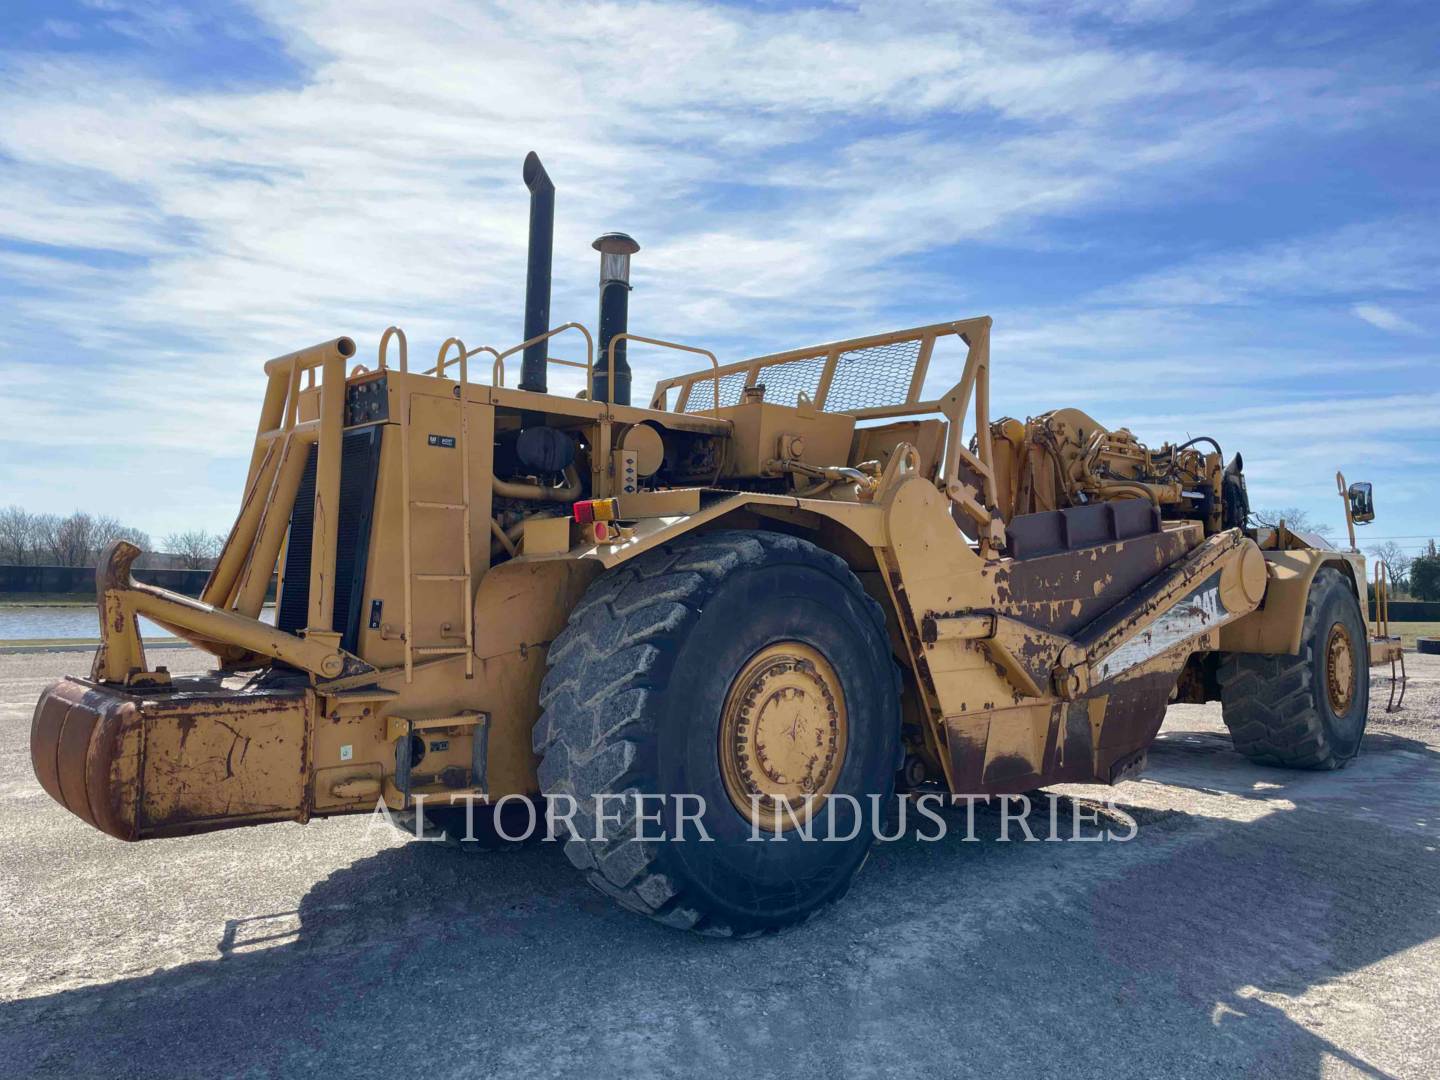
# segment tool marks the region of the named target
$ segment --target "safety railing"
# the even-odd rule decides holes
[[[958,335],[961,323],[942,323],[775,353],[666,379],[657,382],[650,407],[664,410],[670,390],[677,391],[675,412],[702,411],[705,405],[695,406],[695,385],[712,381],[725,406],[740,403],[747,388],[764,385],[767,400],[792,405],[803,395],[822,411],[850,413],[858,418],[876,418],[936,411],[936,402],[924,402],[920,398],[936,340],[949,335]]]
[[[1386,638],[1390,637],[1389,628],[1388,605],[1389,573],[1388,564],[1382,559],[1377,558],[1374,566],[1373,583],[1373,590],[1375,602],[1374,636],[1378,638]]]
[[[1390,666],[1390,690],[1386,708],[1387,713],[1397,711],[1402,707],[1408,681],[1401,638],[1391,635],[1388,608],[1390,577],[1388,564],[1382,559],[1377,559],[1374,566],[1372,590],[1375,609],[1373,624],[1374,628],[1369,647],[1369,661],[1371,665],[1388,662]]]
[[[587,397],[593,396],[593,363],[594,345],[592,335],[582,324],[571,322],[554,328],[519,344],[501,353],[487,346],[481,346],[470,354],[487,351],[495,356],[492,367],[492,385],[504,387],[504,362],[506,358],[531,346],[546,341],[567,330],[575,330],[583,335],[586,345],[586,359],[584,363],[547,356],[546,363],[582,369],[586,372],[586,389]]]
[[[720,377],[722,370],[714,353],[708,350],[679,343],[627,333],[620,333],[611,338],[608,348],[607,370],[608,384],[613,390],[615,384],[616,362],[616,345],[622,341],[633,341],[695,354],[707,357],[712,364],[712,376],[698,375],[694,379],[711,378],[714,396],[712,414],[718,418],[720,403]],[[685,411],[682,407],[676,411]]]
[[[861,420],[939,414],[949,422],[941,483],[946,494],[976,525],[981,547],[987,557],[1004,546],[1003,522],[998,515],[992,455],[988,391],[990,318],[982,317],[891,332],[777,353],[658,381],[650,403],[652,409],[666,410],[669,393],[676,390],[675,412],[695,412],[695,389],[708,382],[713,411],[740,403],[749,389],[764,385],[764,401],[787,405],[807,404],[821,411],[846,414]],[[949,336],[957,337],[968,347],[961,380],[940,398],[924,400],[921,396],[936,341]],[[963,427],[973,405],[975,451],[969,449]]]

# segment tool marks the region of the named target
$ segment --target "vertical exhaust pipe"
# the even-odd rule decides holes
[[[605,233],[591,244],[601,254],[599,320],[599,350],[596,358],[593,382],[595,399],[629,406],[631,402],[631,373],[626,356],[626,340],[615,344],[615,387],[610,387],[609,370],[609,352],[611,341],[615,336],[626,333],[628,328],[628,305],[630,256],[640,250],[640,245],[626,233]]]
[[[525,158],[521,175],[531,195],[530,209],[524,331],[522,340],[529,340],[549,330],[551,290],[554,213],[554,187],[537,154],[532,151]],[[540,342],[523,350],[519,389],[541,393],[547,392],[547,342]]]

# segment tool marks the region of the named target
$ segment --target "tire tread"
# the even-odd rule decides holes
[[[1323,692],[1315,677],[1319,610],[1331,592],[1350,588],[1339,572],[1324,566],[1318,572],[1307,596],[1299,653],[1294,655],[1223,653],[1217,672],[1224,720],[1236,750],[1257,763],[1298,769],[1327,770],[1342,768],[1356,755],[1342,756],[1333,745],[1318,706],[1318,695]]]
[[[669,926],[717,936],[754,936],[767,930],[742,930],[702,913],[700,903],[656,866],[657,845],[634,838],[627,821],[607,821],[605,834],[596,842],[593,817],[580,798],[648,790],[641,749],[656,735],[646,704],[661,687],[663,671],[708,598],[730,573],[778,560],[797,561],[828,573],[866,609],[883,640],[887,640],[883,607],[866,593],[843,559],[802,539],[765,531],[719,531],[688,536],[642,555],[599,578],[574,609],[567,625],[551,646],[540,697],[542,713],[534,728],[533,749],[541,758],[539,780],[546,795],[568,795],[576,800],[575,825],[581,834],[566,841],[564,853],[593,886],[625,907]],[[848,881],[830,900],[838,900],[848,888]]]

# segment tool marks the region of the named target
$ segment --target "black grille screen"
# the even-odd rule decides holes
[[[292,511],[286,546],[286,555],[277,610],[277,628],[294,634],[306,626],[308,613],[308,594],[313,522],[313,507],[316,478],[317,448],[312,444]]]
[[[354,652],[358,640],[381,439],[381,425],[373,425],[345,432],[342,443],[340,503],[337,533],[336,592],[332,628],[342,634],[342,648]],[[277,628],[293,633],[305,628],[308,618],[310,565],[317,452],[312,445],[292,511],[277,622]]]

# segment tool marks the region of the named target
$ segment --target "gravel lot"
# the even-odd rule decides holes
[[[86,653],[0,655],[0,1066],[7,1076],[661,1076],[1406,1076],[1440,1076],[1440,659],[1412,655],[1407,710],[1387,717],[1381,682],[1362,759],[1340,774],[1298,774],[1253,767],[1231,752],[1215,706],[1172,708],[1145,777],[1114,788],[1065,788],[1070,794],[1115,800],[1140,822],[1129,843],[998,843],[998,814],[977,813],[978,843],[963,842],[963,812],[946,840],[879,845],[846,901],[813,923],[775,939],[729,943],[674,934],[620,910],[583,884],[554,845],[473,857],[440,845],[407,842],[363,819],[258,827],[194,838],[126,845],[95,832],[49,801],[31,775],[27,737],[32,705],[47,680],[88,667]],[[199,665],[199,653],[168,652],[174,671]]]

